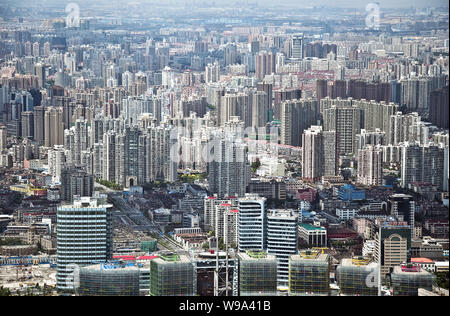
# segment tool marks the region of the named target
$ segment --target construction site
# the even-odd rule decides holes
[[[150,295],[155,296],[191,296],[196,295],[197,279],[196,270],[193,263],[187,256],[174,253],[163,253],[158,255],[158,258],[152,260],[150,264]]]
[[[13,293],[23,293],[31,291],[36,294],[41,294],[41,289],[48,287],[54,288],[56,283],[56,270],[49,264],[42,264],[38,265],[28,264],[17,264],[15,265],[0,265],[0,283],[4,288],[8,288]]]
[[[304,250],[299,252],[299,254],[291,256],[289,262],[289,296],[305,296],[309,295],[313,296],[328,296],[330,291],[330,259],[329,255],[317,250]]]
[[[238,258],[235,270],[235,276],[233,282],[236,286],[233,291],[233,295],[248,296],[277,296],[277,261],[275,255],[270,255],[263,251],[248,251],[244,253],[239,253],[235,256]]]
[[[391,282],[394,296],[418,296],[419,292],[419,288],[429,291],[433,292],[433,287],[435,280],[435,276],[429,272],[423,269],[417,264],[403,264],[399,266],[396,266],[391,274]]]
[[[340,295],[347,296],[378,296],[378,287],[379,285],[377,281],[378,271],[378,264],[365,257],[356,256],[350,259],[343,259],[336,270],[336,277],[338,285],[340,289]]]

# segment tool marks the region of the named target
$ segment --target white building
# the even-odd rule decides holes
[[[292,210],[286,210],[269,210],[267,213],[267,250],[268,254],[276,255],[278,266],[277,274],[278,286],[287,286],[289,277],[289,256],[296,254],[297,248],[297,230],[298,218]]]
[[[266,209],[266,198],[253,194],[245,194],[245,197],[239,198],[238,201],[238,252],[244,252],[250,250],[258,249],[260,250],[265,248],[265,242],[266,234],[265,229],[266,219],[265,215]]]

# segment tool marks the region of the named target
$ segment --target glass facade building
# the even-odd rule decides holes
[[[73,291],[75,286],[74,276],[77,270],[81,267],[95,263],[109,261],[112,257],[112,214],[110,210],[111,206],[105,203],[106,196],[97,198],[85,197],[81,197],[75,200],[72,204],[62,205],[57,208],[57,223],[56,227],[57,243],[57,265],[56,286],[59,291]]]

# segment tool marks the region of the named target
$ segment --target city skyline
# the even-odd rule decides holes
[[[55,1],[4,0],[0,9],[0,296],[169,296],[169,310],[207,312],[223,310],[281,311],[296,296],[449,296],[449,27],[448,1],[355,1],[255,0],[233,1],[214,0]]]

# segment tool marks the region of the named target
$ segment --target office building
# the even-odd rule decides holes
[[[267,253],[276,256],[278,267],[278,287],[288,287],[289,267],[289,257],[297,252],[297,247],[298,217],[293,210],[278,210],[267,210]]]
[[[245,194],[245,197],[238,198],[238,251],[243,252],[247,250],[259,249],[258,250],[266,249],[266,198],[251,194]]]
[[[394,267],[410,260],[411,240],[411,230],[408,224],[404,221],[396,221],[390,220],[380,224],[377,232],[375,236],[375,244],[374,257],[376,262],[380,264],[381,268],[381,278],[384,279],[386,275],[390,273]]]
[[[314,226],[310,224],[304,223],[300,223],[298,226],[298,237],[300,238],[301,242],[305,244],[309,247],[327,247],[327,232],[325,228],[318,226]]]
[[[56,288],[60,291],[72,291],[74,288],[74,273],[77,269],[95,262],[105,262],[112,259],[112,215],[111,211],[112,205],[106,204],[106,196],[98,196],[93,198],[89,197],[80,197],[74,200],[72,204],[63,204],[57,208],[57,222],[56,226],[57,244],[57,263]]]
[[[415,224],[415,215],[416,207],[414,199],[411,195],[401,194],[395,194],[390,196],[388,200],[388,210],[390,210],[390,214],[395,217],[397,217],[404,221],[409,225],[410,229],[411,236],[413,236]]]
[[[292,56],[290,56],[294,59],[301,59],[304,57],[303,54],[303,47],[304,35],[302,34],[295,34],[297,35],[293,35],[291,40],[292,50]]]

